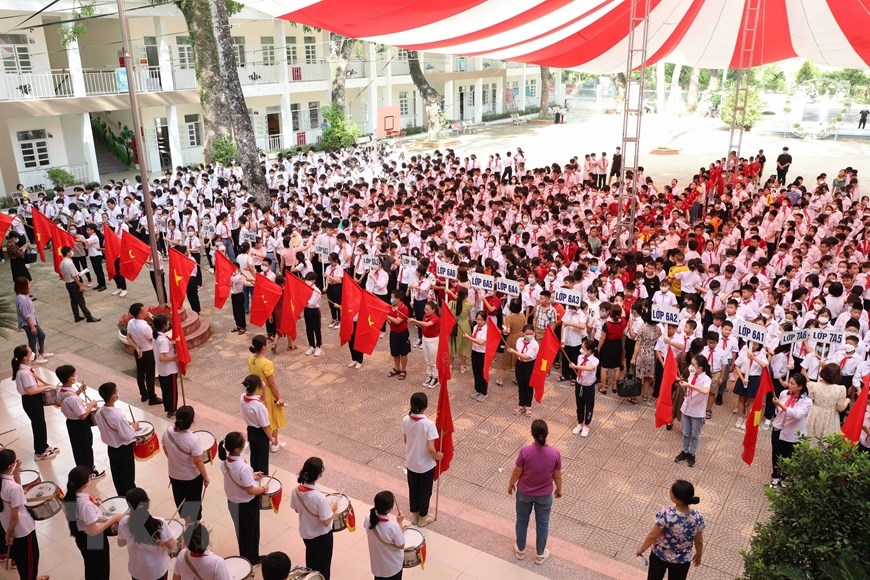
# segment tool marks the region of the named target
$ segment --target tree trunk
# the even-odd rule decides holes
[[[204,139],[203,144],[204,158],[207,163],[211,162],[212,144],[225,135],[233,134],[231,120],[227,112],[224,97],[224,79],[218,59],[217,44],[212,26],[212,11],[208,0],[182,0],[177,4],[185,19],[191,44],[194,52],[195,73],[200,93],[200,102],[203,115]]]
[[[218,50],[219,72],[224,78],[224,95],[233,130],[233,137],[239,153],[239,161],[249,193],[256,198],[262,207],[268,207],[270,202],[266,186],[265,174],[260,163],[258,150],[249,113],[240,82],[230,30],[229,18],[225,0],[210,0],[213,15],[212,24]]]
[[[540,109],[538,117],[540,119],[547,119],[551,93],[551,84],[553,80],[553,76],[548,66],[540,66],[540,82],[541,86],[540,95]]]
[[[698,101],[701,69],[700,67],[694,67],[691,73],[686,98],[687,108],[690,112],[695,110]]]
[[[665,62],[661,60],[656,63],[655,75],[656,83],[656,111],[660,112],[664,112],[666,101],[666,79]]]
[[[668,113],[675,114],[679,113],[681,106],[681,94],[679,81],[681,73],[682,65],[676,64],[672,73],[670,85],[670,91],[668,99]]]
[[[342,117],[346,117],[346,83],[349,64],[353,50],[356,45],[356,40],[331,32],[330,35],[330,66],[333,67],[332,75],[331,104],[341,113]]]
[[[441,109],[441,96],[439,92],[431,86],[426,78],[420,65],[419,56],[417,51],[408,51],[408,55],[409,73],[417,91],[423,100],[427,119],[426,120],[428,131],[428,139],[431,141],[439,138],[442,132],[441,122],[439,114]]]

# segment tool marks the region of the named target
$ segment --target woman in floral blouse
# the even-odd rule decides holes
[[[691,564],[699,567],[703,551],[703,533],[705,522],[702,513],[689,507],[700,502],[699,498],[694,495],[694,487],[689,481],[677,480],[670,488],[670,498],[675,506],[663,509],[655,515],[655,522],[646,538],[637,551],[637,556],[642,557],[644,552],[652,546],[649,562],[647,580],[661,580],[667,575],[668,580],[686,580]],[[693,544],[696,553],[692,556]]]

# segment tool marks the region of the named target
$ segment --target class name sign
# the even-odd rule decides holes
[[[496,291],[511,296],[516,297],[520,295],[519,283],[517,281],[501,277],[496,282]]]
[[[766,330],[764,326],[747,322],[740,320],[736,321],[735,329],[739,338],[749,342],[760,343],[764,343],[766,335]]]
[[[454,265],[440,262],[436,264],[436,274],[438,277],[450,279],[457,279],[458,275],[458,267]]]
[[[490,275],[475,272],[470,274],[469,279],[472,288],[485,291],[486,292],[495,292],[495,277]]]
[[[578,308],[580,307],[582,300],[582,295],[579,291],[565,288],[561,288],[553,291],[552,297],[555,302],[561,304],[568,306],[574,306]]]
[[[679,310],[676,308],[653,304],[651,307],[651,317],[653,322],[668,325],[679,325]]]

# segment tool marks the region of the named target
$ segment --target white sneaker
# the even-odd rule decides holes
[[[322,354],[322,349],[318,347],[319,348],[315,348],[314,351],[313,356],[318,357],[320,357]]]
[[[214,270],[213,268],[209,268],[208,271],[209,273],[214,274]]]
[[[357,363],[355,361],[351,361],[347,366],[349,368],[353,368],[355,367]]]
[[[476,400],[479,402],[483,402],[487,397],[487,395],[483,394],[479,394]]]
[[[480,395],[481,394],[475,391],[471,396],[472,399],[477,400]]]
[[[542,565],[548,559],[550,555],[549,551],[546,548],[543,553],[544,554],[537,555],[535,560],[535,564],[538,565]]]
[[[740,429],[741,427],[745,427],[745,419],[738,419],[735,423],[735,428]]]
[[[127,290],[122,290],[119,295],[120,297],[124,297],[127,296]]]
[[[330,323],[329,327],[330,329],[334,329],[336,326],[336,325],[335,321],[334,321]]]
[[[32,361],[34,365],[35,364],[44,364],[48,362],[48,360],[44,358],[40,357]]]
[[[89,281],[87,284],[87,287],[90,288],[94,286],[94,282],[93,281]]]
[[[47,352],[43,352],[45,353],[42,353],[41,357],[46,358],[50,358],[54,356],[54,353]]]
[[[589,433],[589,429],[588,426],[584,426],[581,431],[580,436],[583,437],[588,437]]]
[[[355,369],[357,369],[358,370],[362,368],[363,364],[358,362],[356,363],[355,364]]]
[[[270,445],[270,451],[271,453],[275,453],[279,451],[282,448],[278,445]]]
[[[773,422],[769,419],[765,419],[765,420],[762,425],[762,429],[765,430],[769,430],[772,423]]]
[[[119,295],[121,292],[121,290],[119,289],[117,289],[111,293],[113,294],[111,295],[115,296]]]
[[[582,427],[579,423],[575,428],[572,429],[572,434],[575,435],[579,435],[582,429]]]
[[[314,354],[315,350],[315,348],[310,346],[304,353],[304,355],[309,356]]]

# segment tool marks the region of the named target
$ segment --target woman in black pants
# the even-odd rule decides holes
[[[267,492],[267,487],[258,483],[263,475],[244,462],[241,454],[245,444],[244,434],[231,431],[219,445],[218,454],[221,461],[220,468],[223,475],[224,487],[228,502],[228,508],[233,521],[239,548],[239,555],[249,560],[252,565],[259,565],[261,558],[259,552],[260,528],[260,514],[259,495]]]
[[[514,416],[523,413],[527,416],[533,415],[531,410],[533,394],[533,389],[530,385],[530,381],[534,367],[535,360],[538,354],[539,346],[534,337],[534,325],[526,324],[523,328],[523,336],[518,339],[514,347],[508,347],[506,351],[516,356],[515,376],[518,387],[518,406],[514,411]]]
[[[474,380],[475,393],[471,397],[479,402],[485,400],[488,390],[488,382],[485,376],[485,371],[484,367],[487,338],[487,330],[486,315],[483,311],[479,311],[476,315],[476,324],[472,329],[472,334],[463,333],[465,338],[471,342],[471,363]]]
[[[208,486],[210,481],[203,459],[204,450],[198,436],[191,430],[195,417],[194,407],[185,405],[178,408],[175,414],[175,426],[166,430],[162,437],[162,449],[167,458],[168,472],[174,500],[180,515],[186,521],[200,520],[202,513],[201,504],[204,488]]]
[[[99,478],[105,475],[105,471],[99,471],[95,468],[92,431],[95,421],[91,414],[95,412],[97,407],[97,401],[91,400],[86,404],[79,396],[85,392],[87,387],[85,383],[78,384],[76,370],[72,365],[61,365],[55,371],[60,383],[60,388],[58,396],[62,414],[66,417],[66,425],[76,465],[83,465],[91,467],[94,479]]]
[[[315,484],[324,471],[323,461],[315,456],[305,461],[297,479],[298,485],[291,494],[291,506],[299,515],[299,532],[306,547],[306,567],[321,573],[325,580],[330,580],[331,561],[333,552],[333,520],[337,507],[336,503],[330,503],[327,497]]]
[[[3,476],[0,483],[0,518],[7,523],[9,534],[3,533],[2,542],[18,569],[18,575],[21,580],[47,580],[48,576],[38,576],[40,553],[34,520],[26,508],[25,494],[20,484],[20,463],[13,449],[0,449],[0,472]]]
[[[276,444],[277,439],[272,432],[267,407],[262,403],[263,385],[262,379],[258,375],[250,374],[241,382],[245,389],[245,393],[241,398],[241,414],[247,425],[247,436],[250,443],[250,463],[253,470],[269,474],[269,462],[270,444]]]
[[[33,352],[28,345],[20,345],[14,349],[11,363],[12,369],[12,377],[16,384],[17,389],[22,398],[22,407],[30,420],[33,437],[35,460],[40,461],[52,458],[59,453],[59,449],[49,446],[47,440],[47,430],[44,411],[43,393],[47,391],[56,391],[57,386],[48,384],[37,377],[30,365],[33,358]]]
[[[110,577],[110,550],[105,531],[123,518],[124,513],[117,513],[107,518],[100,507],[96,504],[89,490],[91,470],[88,466],[77,466],[70,471],[67,484],[67,489],[63,502],[71,536],[75,537],[75,542],[84,560],[84,580],[104,580]]]

